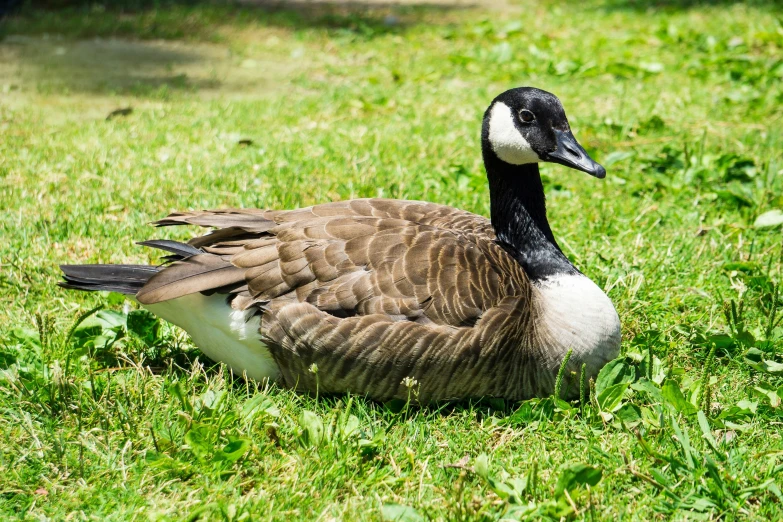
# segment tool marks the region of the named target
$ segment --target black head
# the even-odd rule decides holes
[[[486,112],[484,118],[483,138],[485,145],[503,162],[515,165],[543,162],[559,163],[587,173],[599,178],[605,177],[607,171],[589,156],[573,136],[562,105],[555,95],[537,88],[523,87],[509,90],[496,97]]]

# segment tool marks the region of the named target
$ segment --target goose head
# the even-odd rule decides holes
[[[551,93],[531,87],[522,87],[509,90],[496,97],[486,112],[484,118],[482,138],[485,154],[490,153],[502,162],[512,165],[523,165],[544,162],[558,163],[589,174],[598,178],[605,178],[606,170],[591,158],[573,136],[563,107],[559,99]]]

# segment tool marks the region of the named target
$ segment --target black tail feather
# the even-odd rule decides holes
[[[60,265],[65,280],[57,284],[64,288],[91,291],[108,291],[134,295],[144,286],[149,279],[159,271],[160,267],[144,265],[134,265],[90,264],[86,265]]]
[[[162,266],[136,265],[90,264],[84,265],[60,265],[65,280],[57,284],[63,288],[90,291],[109,291],[133,295],[137,294],[150,278],[163,268]],[[159,249],[174,254],[163,258],[167,262],[185,259],[205,252],[186,243],[169,240],[150,240],[137,243],[141,245]]]
[[[178,259],[185,259],[195,255],[202,254],[205,252],[186,243],[170,240],[148,240],[136,243],[139,245],[155,248],[172,253]]]

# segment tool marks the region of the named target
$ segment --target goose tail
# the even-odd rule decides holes
[[[135,296],[152,277],[170,263],[191,257],[205,252],[188,244],[169,240],[150,240],[137,243],[141,245],[159,249],[171,254],[163,258],[164,264],[159,266],[143,265],[101,264],[60,265],[64,280],[59,282],[58,287],[87,291],[110,291]]]
[[[64,280],[58,283],[59,287],[87,291],[108,291],[131,295],[135,295],[161,267],[145,265],[83,264],[85,265],[60,265]]]

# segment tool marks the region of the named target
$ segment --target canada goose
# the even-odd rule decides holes
[[[483,118],[482,151],[490,189],[491,219],[435,203],[381,199],[357,199],[292,210],[234,209],[175,213],[155,223],[159,226],[192,224],[217,229],[183,243],[160,239],[139,243],[171,253],[163,265],[63,265],[64,288],[113,291],[131,295],[145,308],[187,331],[204,354],[255,380],[269,379],[300,390],[361,393],[377,399],[417,397],[419,401],[489,396],[519,399],[552,394],[558,368],[569,349],[573,350],[567,369],[578,373],[584,362],[588,379],[620,351],[620,321],[610,299],[569,261],[556,243],[546,217],[544,194],[538,162],[556,162],[603,179],[607,171],[589,157],[572,135],[563,107],[554,95],[531,87],[505,91],[492,101]],[[570,397],[579,390],[567,385]]]

